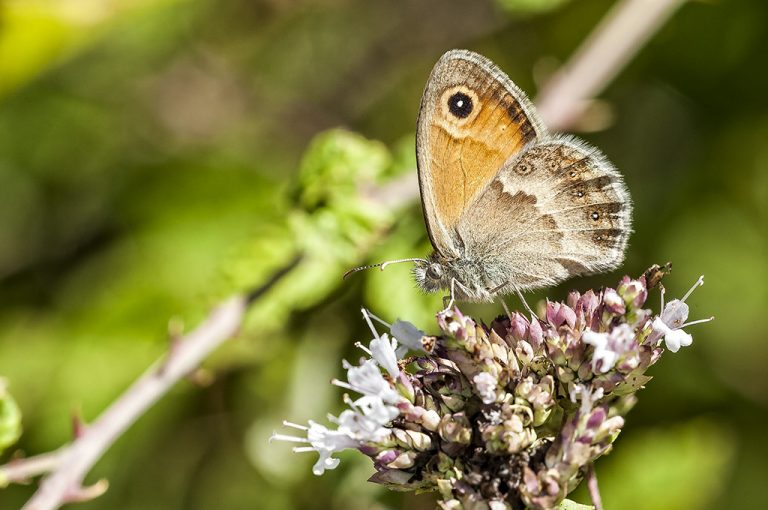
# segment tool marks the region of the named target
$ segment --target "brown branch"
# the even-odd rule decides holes
[[[57,452],[54,467],[49,476],[43,479],[37,491],[22,509],[27,510],[53,510],[70,501],[81,499],[83,494],[82,484],[85,477],[95,463],[123,432],[141,416],[180,379],[192,371],[217,347],[236,333],[241,323],[246,307],[245,297],[236,296],[223,303],[194,331],[181,338],[176,349],[165,359],[158,360],[127,390],[71,443]],[[33,457],[29,461],[41,458]]]
[[[62,455],[65,453],[65,448],[30,457],[13,459],[7,464],[0,467],[0,488],[12,483],[27,483],[34,477],[53,471],[61,462]]]
[[[83,486],[84,479],[93,466],[122,434],[156,402],[161,398],[182,378],[196,369],[203,360],[225,341],[237,333],[249,304],[263,295],[300,262],[301,258],[297,257],[289,264],[275,273],[263,286],[245,295],[233,296],[218,306],[201,325],[189,334],[175,337],[172,347],[164,357],[158,360],[90,425],[80,427],[80,432],[71,443],[53,452],[24,459],[17,459],[0,468],[0,479],[9,482],[24,482],[37,475],[49,473],[42,481],[37,491],[22,509],[27,510],[53,510],[68,502],[81,501],[100,496],[107,488],[107,482],[102,480],[88,487]]]
[[[600,93],[685,0],[624,0],[616,4],[603,19],[564,66],[552,77],[537,98],[538,111],[546,125],[554,131],[568,130],[579,119],[590,101]]]

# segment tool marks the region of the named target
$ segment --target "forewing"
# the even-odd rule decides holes
[[[534,140],[545,135],[545,130],[537,118],[533,107],[527,98],[506,75],[485,57],[465,50],[454,50],[445,54],[434,67],[424,92],[417,125],[417,153],[420,187],[425,218],[431,241],[436,250],[446,256],[456,255],[456,228],[463,213],[495,176],[504,163]]]

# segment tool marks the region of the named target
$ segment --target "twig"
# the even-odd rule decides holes
[[[107,487],[106,481],[102,480],[89,487],[82,487],[83,480],[93,466],[113,443],[118,438],[180,379],[194,370],[213,351],[225,341],[235,335],[239,328],[248,305],[266,292],[299,263],[299,256],[287,266],[276,272],[270,280],[258,289],[246,295],[236,295],[218,306],[201,325],[187,335],[178,338],[173,349],[163,358],[159,359],[89,426],[83,426],[80,434],[69,444],[53,452],[24,459],[15,460],[0,468],[0,478],[10,482],[22,482],[38,474],[50,473],[41,483],[37,491],[25,505],[22,510],[55,510],[65,503],[91,499],[103,493]]]
[[[53,471],[61,463],[61,459],[67,447],[31,457],[14,459],[4,466],[0,466],[0,488],[11,483],[26,483],[36,476]]]
[[[204,323],[191,333],[183,338],[178,347],[167,360],[158,360],[120,397],[89,426],[83,431],[82,435],[61,451],[58,457],[58,464],[48,477],[42,481],[37,491],[23,508],[27,510],[52,510],[71,500],[74,494],[79,493],[84,478],[93,465],[122,433],[140,417],[180,379],[197,367],[202,360],[224,341],[233,336],[240,325],[245,309],[245,299],[240,295],[228,300],[217,308]]]
[[[623,0],[617,4],[603,19],[564,66],[549,81],[537,98],[538,111],[546,125],[555,131],[568,130],[584,112],[589,100],[598,95],[613,79],[626,64],[685,0]]]
[[[591,464],[588,469],[587,476],[587,484],[589,493],[595,510],[603,510],[603,507],[599,490],[598,483],[596,475],[594,468],[594,464]]]

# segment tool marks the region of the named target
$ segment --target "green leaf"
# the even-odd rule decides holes
[[[636,375],[629,375],[626,381],[620,384],[613,390],[613,394],[621,396],[631,394],[639,390],[650,381],[654,377],[643,374]]]
[[[532,14],[548,12],[562,6],[570,0],[496,0],[496,3],[502,8],[507,11],[515,13],[527,13]]]
[[[19,407],[9,393],[7,392],[5,380],[0,377],[0,452],[17,441],[21,434],[22,429],[21,422],[21,413]],[[0,487],[3,483],[0,479]]]
[[[594,506],[582,504],[566,499],[561,502],[556,508],[556,510],[594,510]]]
[[[339,128],[321,133],[314,138],[302,159],[299,175],[301,184],[300,203],[304,208],[311,211],[321,207],[329,207],[335,209],[359,202],[359,188],[361,184],[369,184],[379,179],[392,163],[392,158],[385,145],[380,142],[368,140],[360,135]]]
[[[259,300],[249,314],[248,324],[258,323],[263,329],[267,321],[274,325],[282,323],[288,312],[317,304],[343,284],[342,275],[353,266],[358,265],[366,251],[377,244],[394,220],[393,214],[387,207],[372,200],[359,190],[386,178],[392,171],[393,159],[384,144],[347,131],[336,129],[319,134],[310,144],[300,163],[299,184],[292,195],[295,200],[292,210],[287,206],[282,218],[265,225],[249,244],[241,249],[238,258],[230,264],[229,273],[237,288],[256,288],[277,269],[286,265],[300,253],[303,257],[299,265],[274,288],[265,299]]]

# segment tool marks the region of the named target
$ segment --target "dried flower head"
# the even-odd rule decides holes
[[[316,451],[321,455],[313,470],[318,475],[339,465],[333,454],[351,447],[372,458],[376,472],[369,480],[397,490],[438,491],[442,509],[542,509],[555,507],[576,487],[594,461],[610,451],[624,424],[624,417],[636,400],[635,393],[651,378],[644,374],[663,354],[662,341],[672,353],[692,342],[692,336],[681,329],[701,320],[686,324],[688,313],[687,298],[703,281],[702,277],[682,299],[663,303],[659,315],[644,307],[648,294],[645,276],[635,280],[625,277],[615,289],[571,293],[565,302],[547,302],[544,320],[515,313],[484,327],[455,308],[437,314],[441,337],[429,337],[412,325],[399,321],[391,326],[363,311],[374,337],[368,347],[360,346],[369,355],[357,365],[344,362],[348,380],[333,383],[359,396],[344,396],[349,408],[330,420],[336,426],[329,428],[311,421],[307,426],[284,422],[301,433],[297,436],[274,434],[273,439],[303,443],[293,451]],[[389,328],[389,333],[378,334],[371,320],[377,320]]]

